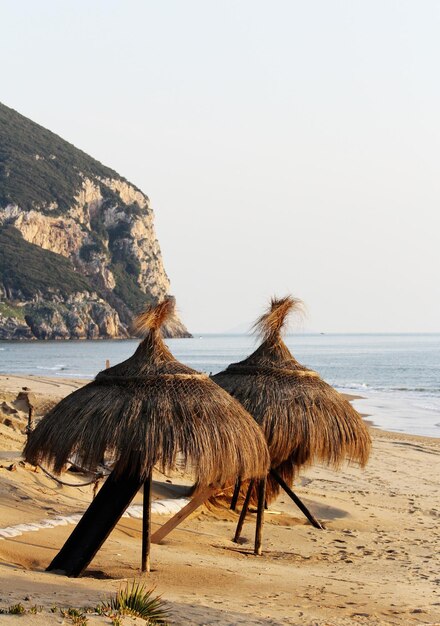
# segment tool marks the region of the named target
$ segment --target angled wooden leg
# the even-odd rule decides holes
[[[211,497],[218,489],[218,487],[208,486],[199,493],[194,496],[183,508],[157,530],[155,532],[151,537],[151,542],[157,544],[162,540],[194,511]]]
[[[240,515],[235,534],[233,541],[238,544],[244,522],[247,512],[251,495],[252,490],[255,481],[251,479],[249,485],[243,505]]]
[[[235,485],[233,496],[231,501],[230,508],[231,510],[235,511],[240,491],[241,485],[241,479],[237,478]]]
[[[152,476],[151,470],[144,484],[143,503],[142,539],[142,548],[141,571],[149,573],[150,571],[150,558],[151,536],[151,498]]]
[[[47,570],[54,571],[73,577],[79,576],[89,564],[119,520],[135,496],[142,484],[142,481],[129,475],[115,477],[113,472],[107,479],[60,551],[53,559]]]
[[[273,477],[303,513],[314,527],[318,529],[325,529],[322,523],[317,520],[310,511],[295,493],[291,489],[278,473],[274,469],[270,469],[270,473]]]
[[[255,555],[262,555],[262,535],[264,520],[264,513],[265,503],[266,487],[267,477],[265,477],[259,481],[258,488],[258,499],[257,520],[256,525],[255,544],[254,551]]]

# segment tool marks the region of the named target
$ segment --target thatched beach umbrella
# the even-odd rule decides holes
[[[262,337],[262,342],[255,352],[241,362],[229,365],[227,369],[213,376],[213,380],[237,399],[261,426],[267,442],[271,459],[271,471],[267,480],[267,487],[260,485],[259,494],[259,508],[263,506],[265,497],[269,503],[279,492],[280,485],[289,488],[298,470],[315,462],[323,462],[334,468],[338,468],[344,460],[364,465],[369,457],[371,442],[367,427],[358,413],[344,397],[328,384],[315,372],[302,366],[292,355],[282,339],[281,332],[289,313],[301,307],[301,301],[289,297],[279,300],[273,299],[270,308],[254,325]],[[252,489],[251,483],[243,509],[247,509]]]
[[[177,457],[193,471],[199,488],[231,484],[237,475],[249,478],[263,476],[267,471],[269,460],[266,443],[258,426],[241,405],[213,382],[207,375],[198,373],[175,359],[162,339],[161,326],[172,313],[173,301],[167,300],[142,314],[137,320],[137,329],[146,334],[133,356],[121,363],[99,373],[94,381],[65,398],[44,417],[30,436],[24,451],[26,460],[34,464],[44,463],[59,473],[74,454],[84,468],[94,469],[109,454],[113,461],[113,471],[65,545],[49,567],[73,575],[79,575],[92,559],[144,482],[144,518],[143,569],[148,569],[150,492],[152,470],[155,465],[165,472],[175,467]]]

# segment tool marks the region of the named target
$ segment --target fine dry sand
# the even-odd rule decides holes
[[[347,466],[337,473],[318,466],[304,472],[295,490],[327,528],[323,531],[312,528],[286,496],[281,495],[266,514],[263,557],[252,555],[255,514],[251,514],[244,528],[242,544],[231,542],[238,516],[223,508],[212,511],[202,508],[168,536],[161,545],[152,545],[152,573],[145,579],[167,602],[174,625],[276,625],[321,626],[440,624],[440,555],[439,530],[440,508],[440,440],[372,430],[374,444],[372,458],[365,470]],[[0,624],[33,624],[40,626],[72,622],[49,608],[94,606],[120,587],[127,579],[139,578],[141,520],[123,518],[81,579],[70,579],[44,571],[74,527],[70,525],[44,529],[0,540],[0,609],[21,602],[26,608],[41,604],[43,611],[31,616],[0,615]],[[37,416],[49,408],[52,404],[81,385],[84,381],[14,376],[0,376],[0,529],[84,511],[92,497],[92,487],[79,488],[63,487],[19,459],[27,416],[22,402],[16,399],[23,386],[33,391]],[[165,477],[157,472],[154,483],[155,498],[181,496],[187,476]],[[111,624],[110,619],[91,614],[88,624]],[[85,477],[68,472],[64,476],[68,482],[82,482]],[[153,531],[168,518],[153,515]]]

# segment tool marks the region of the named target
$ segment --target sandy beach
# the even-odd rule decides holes
[[[167,602],[174,625],[277,625],[320,626],[440,624],[440,561],[438,543],[440,512],[440,440],[381,431],[372,428],[373,454],[365,470],[346,466],[339,473],[317,466],[303,472],[295,490],[327,528],[322,532],[311,527],[287,497],[282,494],[266,514],[263,557],[255,557],[252,552],[255,515],[251,514],[244,528],[242,543],[238,546],[231,541],[238,516],[225,508],[199,510],[152,550],[152,571],[146,580]],[[119,588],[121,582],[139,577],[141,520],[124,517],[93,561],[84,578],[70,579],[43,571],[73,529],[72,524],[43,528],[0,539],[0,609],[21,602],[25,607],[42,606],[42,611],[30,616],[0,615],[0,624],[49,624],[72,623],[58,613],[50,613],[51,607],[92,607]],[[85,383],[80,380],[11,375],[0,377],[0,530],[83,512],[92,498],[92,486],[77,488],[61,486],[22,460],[19,453],[25,440],[26,413],[16,396],[25,387],[34,394],[37,417],[62,397]],[[180,475],[167,477],[156,472],[154,479],[154,498],[180,497],[191,478]],[[110,624],[110,619],[90,614],[89,624]],[[166,521],[167,516],[153,515],[153,531]],[[66,480],[81,483],[84,476],[68,472]]]

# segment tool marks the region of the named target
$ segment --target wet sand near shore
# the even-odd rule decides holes
[[[280,496],[266,515],[262,558],[252,555],[255,514],[251,513],[244,527],[241,544],[231,542],[238,516],[224,508],[209,510],[204,506],[159,544],[152,547],[152,573],[145,579],[167,602],[175,625],[227,624],[323,626],[440,624],[440,562],[438,544],[440,513],[440,440],[372,429],[373,455],[365,470],[345,465],[338,473],[318,466],[305,470],[294,489],[326,527],[324,531],[313,529],[285,494]],[[0,608],[20,602],[26,607],[43,605],[43,613],[21,616],[0,615],[0,624],[62,624],[62,616],[50,613],[50,606],[94,606],[118,588],[125,579],[139,578],[141,520],[123,518],[92,562],[84,578],[70,579],[43,571],[73,529],[72,524],[43,529],[0,540]],[[84,511],[92,497],[92,487],[75,488],[59,486],[41,472],[19,461],[26,415],[14,403],[21,387],[29,387],[36,396],[37,413],[85,382],[41,377],[1,376],[0,389],[0,529]],[[168,477],[155,473],[154,498],[181,496],[182,486],[191,482],[187,475]],[[89,616],[89,624],[110,624],[110,619],[95,615]],[[153,515],[153,530],[166,521],[166,516]],[[83,476],[69,474],[69,481],[83,481]]]

